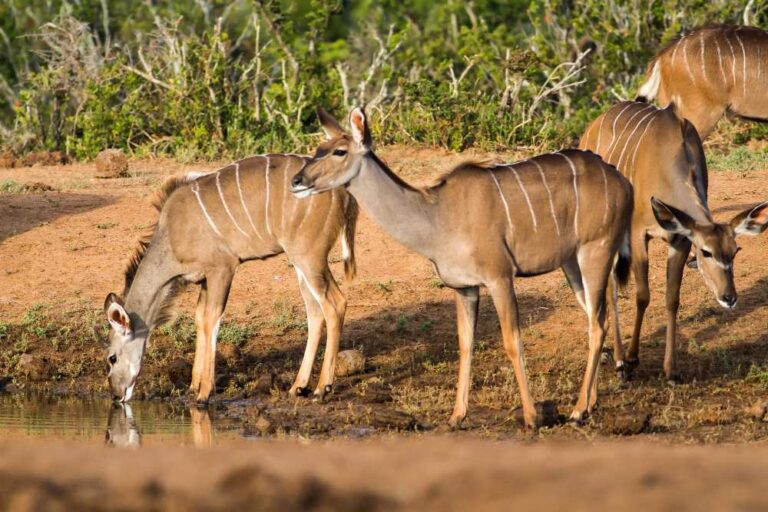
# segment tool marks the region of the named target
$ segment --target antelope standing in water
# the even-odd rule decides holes
[[[199,401],[207,400],[214,387],[214,369],[217,335],[235,271],[239,264],[248,260],[263,259],[285,252],[296,271],[308,318],[308,339],[301,367],[290,392],[294,395],[308,395],[307,387],[324,325],[327,331],[326,351],[315,395],[321,398],[331,390],[346,302],[332,275],[327,262],[329,252],[341,234],[345,273],[349,279],[355,274],[354,231],[358,211],[354,199],[341,189],[315,197],[310,201],[300,201],[289,193],[289,179],[307,163],[308,157],[272,154],[248,158],[211,173],[172,178],[163,185],[155,202],[160,217],[151,235],[139,243],[125,272],[124,300],[113,293],[105,300],[105,308],[110,325],[109,380],[113,395],[119,401],[130,400],[140,370],[144,349],[152,329],[164,321],[171,299],[182,283],[196,283],[201,287],[195,318],[197,333],[191,388]]]
[[[663,105],[673,102],[678,106],[681,117],[691,121],[702,139],[706,138],[726,111],[748,119],[768,121],[768,33],[755,27],[733,26],[711,26],[697,29],[672,42],[655,56],[648,66],[647,79],[638,92],[641,97],[648,100],[656,98]]]
[[[606,283],[629,226],[633,193],[627,180],[593,153],[570,150],[537,157],[515,164],[497,166],[473,163],[462,164],[428,189],[413,188],[396,176],[373,152],[371,137],[363,110],[356,109],[350,114],[351,136],[344,133],[336,121],[320,109],[318,115],[328,139],[320,145],[313,159],[292,179],[292,191],[302,198],[344,186],[393,239],[431,260],[444,283],[456,291],[456,299],[460,356],[456,403],[449,423],[456,428],[466,416],[469,396],[471,356],[477,317],[480,285],[487,287],[498,313],[505,350],[512,363],[520,392],[526,426],[536,428],[537,418],[526,375],[514,285],[515,277],[533,276],[562,268],[589,319],[589,356],[579,398],[570,418],[581,421],[595,405],[599,354],[604,337],[605,295]],[[628,271],[628,262],[622,257],[620,267]]]
[[[737,297],[733,277],[733,262],[738,248],[734,237],[745,234],[756,235],[763,231],[768,223],[768,201],[737,214],[728,224],[714,222],[707,203],[707,168],[701,141],[693,125],[680,117],[673,103],[663,110],[645,102],[623,102],[614,106],[591,123],[581,141],[580,148],[593,151],[618,169],[634,186],[634,208],[631,231],[632,268],[636,283],[636,312],[632,337],[626,360],[631,368],[638,363],[639,341],[644,314],[650,299],[648,276],[648,241],[653,238],[664,240],[669,245],[666,294],[667,326],[664,369],[667,379],[676,380],[676,326],[681,282],[685,263],[692,245],[695,249],[700,273],[721,306],[730,309],[736,305]],[[615,335],[614,356],[619,372],[624,372],[624,360],[614,296],[614,311]]]

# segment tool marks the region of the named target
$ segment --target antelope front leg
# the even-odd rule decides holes
[[[473,343],[476,329],[478,307],[479,303],[479,287],[473,287],[456,290],[457,327],[460,353],[458,381],[456,399],[453,413],[449,421],[450,428],[458,428],[467,414],[469,393],[471,381],[471,363]]]
[[[346,298],[338,287],[329,269],[325,269],[325,280],[328,284],[325,299],[321,304],[326,322],[327,338],[325,351],[320,376],[314,394],[321,402],[332,390],[335,376],[336,359],[339,349],[341,335],[346,308]]]
[[[197,304],[195,317],[196,331],[195,353],[190,390],[195,393],[199,391],[202,373],[206,355],[208,351],[207,348],[208,338],[204,330],[205,320],[206,292],[206,284],[205,281],[201,284],[201,288]]]
[[[685,265],[691,246],[690,240],[684,239],[671,244],[668,251],[667,272],[666,306],[667,318],[666,346],[664,365],[665,376],[669,382],[675,382],[678,377],[676,370],[676,327],[680,296],[680,289]]]
[[[289,396],[308,396],[310,392],[308,385],[325,322],[322,309],[313,296],[312,293],[301,275],[300,274],[299,280],[301,292],[304,300],[307,315],[308,331],[307,341],[303,358],[299,371],[293,384],[289,391]]]
[[[218,332],[227,300],[233,274],[220,272],[206,278],[207,282],[206,304],[204,314],[204,332],[207,342],[205,358],[201,374],[200,386],[197,397],[198,403],[207,401],[215,385],[215,367],[216,347]]]
[[[497,311],[501,327],[505,351],[512,363],[521,397],[524,418],[526,426],[533,429],[537,428],[538,424],[534,402],[530,394],[523,355],[522,341],[519,329],[519,321],[517,304],[512,280],[504,278],[488,286],[489,291]]]

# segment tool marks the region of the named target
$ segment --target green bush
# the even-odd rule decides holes
[[[685,29],[708,22],[742,22],[742,6],[726,0],[656,0],[639,4],[633,0],[588,0],[580,2],[475,0],[471,2],[417,0],[343,3],[339,0],[262,1],[172,0],[161,2],[45,1],[4,0],[0,8],[0,144],[17,151],[58,148],[77,158],[90,158],[106,147],[118,147],[135,154],[162,154],[184,159],[234,158],[262,151],[304,151],[310,146],[317,103],[341,116],[353,105],[366,104],[379,142],[431,144],[458,150],[473,146],[492,149],[523,145],[541,150],[570,144],[599,112],[616,101],[633,97],[649,58],[659,46]],[[768,19],[768,6],[762,1],[753,3],[753,23],[759,25]],[[591,40],[596,50],[586,55]]]

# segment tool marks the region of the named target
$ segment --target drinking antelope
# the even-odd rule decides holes
[[[337,121],[321,110],[317,113],[328,139],[320,145],[311,161],[292,178],[292,191],[301,198],[345,186],[371,216],[395,240],[431,260],[444,283],[455,290],[460,353],[459,376],[455,406],[449,424],[457,427],[466,415],[469,395],[471,356],[477,317],[480,285],[487,287],[499,315],[505,351],[512,362],[522,401],[525,423],[535,428],[537,419],[526,376],[513,278],[542,274],[562,267],[589,320],[589,357],[578,401],[571,417],[576,421],[583,419],[595,404],[599,353],[604,336],[605,292],[607,281],[630,221],[633,194],[628,181],[593,153],[569,150],[506,165],[467,163],[459,166],[430,188],[416,189],[400,179],[373,153],[371,136],[363,110],[357,108],[350,113],[351,136],[343,132]],[[628,270],[628,263],[623,256],[621,268]]]
[[[702,139],[706,139],[726,110],[744,118],[767,121],[768,114],[768,32],[752,27],[720,25],[696,29],[672,42],[655,56],[648,66],[647,79],[640,89],[639,96],[650,101],[657,97],[662,106],[674,101],[682,117],[691,121]]]
[[[206,175],[194,174],[168,179],[154,201],[160,217],[151,235],[138,243],[125,273],[124,299],[112,293],[106,299],[105,308],[110,325],[109,380],[114,397],[122,402],[130,399],[140,370],[144,349],[153,328],[164,321],[172,298],[182,283],[196,283],[201,287],[195,316],[197,335],[191,387],[201,402],[207,400],[214,386],[214,369],[217,334],[235,271],[240,263],[256,259],[265,259],[285,252],[296,272],[308,317],[308,339],[300,369],[290,392],[294,395],[305,395],[324,324],[327,331],[326,351],[315,395],[321,398],[331,390],[346,302],[329,269],[327,259],[330,250],[341,233],[345,274],[350,279],[355,273],[354,230],[358,211],[354,199],[342,189],[318,196],[309,201],[299,201],[289,193],[288,179],[308,162],[308,157],[289,154],[273,154],[248,158]]]
[[[728,223],[715,223],[707,204],[707,168],[701,141],[693,125],[681,117],[673,103],[663,110],[645,102],[623,102],[614,106],[591,123],[581,140],[580,148],[593,151],[618,169],[634,185],[634,208],[631,231],[632,268],[636,283],[636,312],[632,337],[626,360],[631,368],[638,363],[639,341],[644,314],[650,299],[648,276],[648,241],[653,238],[664,240],[668,245],[666,302],[667,326],[664,371],[667,379],[676,380],[676,324],[683,270],[692,245],[695,249],[700,274],[720,305],[730,309],[736,305],[737,297],[733,277],[733,264],[738,248],[734,237],[745,234],[756,235],[763,231],[768,223],[768,201],[739,213]],[[615,337],[614,356],[619,372],[630,370],[622,366],[624,360],[614,296]]]

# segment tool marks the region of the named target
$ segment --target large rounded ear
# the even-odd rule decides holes
[[[668,232],[681,235],[690,238],[695,222],[692,218],[685,213],[653,197],[651,197],[651,204],[654,215],[659,225]]]
[[[768,200],[754,207],[745,210],[735,216],[730,222],[731,227],[733,228],[736,236],[741,235],[748,235],[755,236],[765,231],[768,227]]]
[[[113,293],[109,293],[105,299],[103,308],[104,308],[105,313],[113,303],[123,304],[123,301],[117,294]]]
[[[359,107],[352,110],[349,117],[349,120],[353,137],[356,142],[366,148],[370,148],[372,143],[371,136],[364,111]]]
[[[327,140],[335,138],[343,134],[343,130],[337,120],[322,108],[323,107],[316,107],[316,113]]]
[[[130,317],[121,303],[114,301],[108,305],[106,310],[107,318],[111,326],[118,334],[123,336],[128,335],[132,332],[131,322]]]

